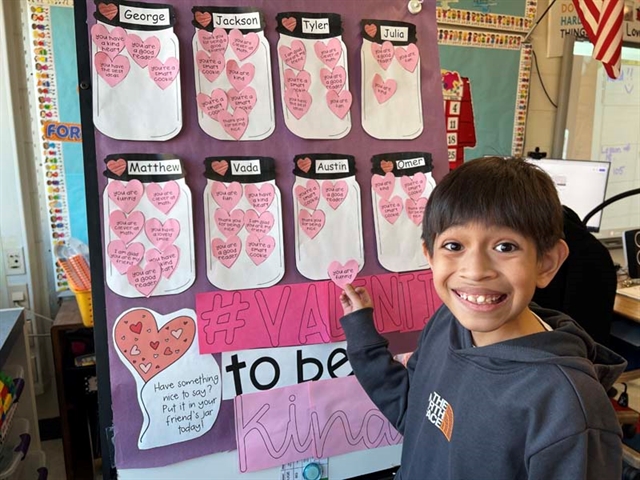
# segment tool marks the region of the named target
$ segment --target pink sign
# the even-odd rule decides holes
[[[342,315],[342,309],[339,299],[341,289],[329,281],[276,286],[266,289],[205,292],[196,295],[199,348],[202,354],[248,349],[318,344],[344,340],[344,333],[339,322]],[[426,270],[399,274],[392,273],[358,277],[354,282],[355,287],[362,286],[368,289],[374,302],[374,321],[379,332],[413,331],[422,329],[430,317],[442,303],[434,290],[431,271]]]
[[[377,448],[401,443],[402,437],[374,405],[353,376],[312,382],[261,392],[235,396],[235,420],[240,472],[246,472],[264,469],[311,457],[324,458],[360,450]]]

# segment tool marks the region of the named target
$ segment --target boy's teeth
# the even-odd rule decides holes
[[[489,304],[496,303],[499,299],[501,295],[470,295],[461,292],[459,295],[461,298],[472,303],[481,304]]]

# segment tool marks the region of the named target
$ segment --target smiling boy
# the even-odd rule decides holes
[[[401,465],[396,480],[578,480],[620,480],[622,463],[620,428],[606,392],[627,365],[621,357],[593,341],[574,321],[562,313],[530,305],[536,286],[542,288],[549,283],[569,253],[562,236],[562,210],[552,180],[538,168],[521,160],[492,157],[470,161],[447,175],[433,191],[426,208],[423,223],[423,248],[432,270],[435,289],[444,303],[422,331],[418,346],[405,367],[393,359],[387,348],[388,342],[375,331],[371,298],[366,290],[348,285],[341,297],[348,356],[358,380],[373,401],[404,437]]]

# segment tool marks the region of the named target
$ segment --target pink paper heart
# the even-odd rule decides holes
[[[214,220],[219,231],[227,238],[235,236],[243,227],[245,223],[245,212],[239,209],[233,210],[230,214],[222,208],[218,208],[214,214]]]
[[[270,212],[266,212],[259,214],[254,210],[248,210],[245,214],[245,227],[248,233],[253,234],[259,238],[261,238],[270,232],[273,227],[275,222],[274,217]]]
[[[348,186],[345,180],[336,181],[335,183],[329,180],[325,180],[322,184],[322,195],[331,208],[335,210],[342,204],[347,197],[348,193]]]
[[[240,108],[236,108],[232,114],[225,110],[221,111],[218,115],[218,121],[226,132],[228,134],[236,140],[239,140],[243,135],[248,127],[249,120],[247,112]]]
[[[138,180],[132,180],[126,183],[118,181],[110,181],[107,188],[108,197],[115,203],[115,205],[126,213],[130,213],[138,204],[142,196],[144,189],[142,183]]]
[[[299,201],[302,206],[314,210],[317,208],[320,198],[320,194],[321,192],[319,183],[314,179],[310,179],[306,181],[306,186],[298,185],[294,188],[294,192]]]
[[[373,175],[371,183],[372,183],[372,189],[381,197],[386,200],[389,200],[393,192],[396,180],[393,174],[389,172],[382,176],[377,174]]]
[[[234,88],[239,91],[243,90],[253,80],[255,73],[255,66],[251,63],[247,63],[241,66],[234,60],[229,60],[226,65],[226,73],[229,81]]]
[[[287,108],[294,117],[299,120],[308,112],[312,102],[312,96],[307,92],[297,92],[293,90],[285,90],[284,97]]]
[[[228,42],[228,36],[225,29],[221,28],[215,28],[212,33],[201,29],[198,30],[198,40],[204,49],[211,53],[215,53],[224,54],[227,48]]]
[[[306,62],[306,49],[304,44],[299,40],[292,40],[291,47],[281,46],[278,51],[281,58],[285,64],[299,71],[303,70]]]
[[[158,263],[161,267],[162,275],[167,279],[171,277],[179,263],[180,254],[177,246],[171,245],[162,252],[156,249],[151,249],[146,252],[145,258],[147,265],[152,262]]]
[[[414,72],[419,60],[419,51],[416,45],[411,42],[406,48],[400,47],[401,46],[395,47],[395,57],[398,61],[401,66],[406,70],[410,72]]]
[[[419,172],[411,176],[402,176],[400,180],[401,180],[401,185],[406,194],[412,199],[417,200],[423,193],[425,189],[426,185],[426,178],[424,173]]]
[[[427,203],[427,198],[420,198],[414,201],[413,199],[409,198],[405,202],[405,206],[406,212],[409,218],[414,224],[419,225],[421,224]]]
[[[248,256],[253,262],[257,266],[261,264],[269,258],[275,249],[275,239],[268,235],[261,238],[250,233],[246,240],[245,250]]]
[[[203,112],[213,120],[218,121],[218,114],[222,111],[226,111],[228,103],[227,95],[224,90],[218,88],[212,91],[211,96],[201,93],[197,93],[197,101],[198,105]]]
[[[231,182],[227,187],[223,182],[212,181],[211,192],[212,197],[217,204],[228,212],[232,211],[241,199],[243,194],[241,185],[237,182]]]
[[[343,289],[348,284],[353,283],[359,271],[359,266],[357,261],[352,259],[346,262],[344,265],[337,261],[334,261],[329,264],[327,272],[330,278],[339,288]]]
[[[253,54],[254,54],[258,47],[260,42],[258,35],[254,32],[243,35],[241,31],[237,29],[232,29],[229,34],[229,42],[232,49],[240,61],[244,60]]]
[[[299,226],[306,235],[311,239],[315,238],[325,225],[325,213],[321,210],[316,210],[312,214],[305,210],[301,210],[298,215]]]
[[[346,82],[346,71],[343,67],[339,66],[331,70],[324,68],[321,69],[320,74],[321,83],[329,90],[340,92],[344,86]]]
[[[128,246],[121,240],[112,240],[107,247],[107,252],[109,259],[119,273],[124,275],[130,267],[137,265],[140,263],[144,255],[145,248],[143,244],[138,242],[132,244]]]
[[[255,90],[251,87],[245,87],[242,91],[238,92],[237,90],[232,88],[227,92],[229,103],[234,110],[239,108],[245,111],[248,116],[253,109],[257,101],[257,95]]]
[[[180,188],[177,182],[172,180],[172,181],[167,182],[163,185],[156,183],[151,183],[147,185],[145,193],[150,202],[154,206],[166,215],[174,207],[178,200],[180,193]]]
[[[147,263],[144,269],[136,265],[129,268],[127,272],[127,279],[130,285],[132,286],[145,297],[149,297],[160,281],[162,274],[162,269],[157,262],[150,262],[152,263]]]
[[[254,184],[247,184],[245,187],[245,196],[253,208],[260,213],[266,211],[272,203],[275,198],[276,194],[274,185],[269,183],[265,183],[259,187]]]
[[[127,244],[128,244],[139,235],[142,230],[145,220],[144,216],[141,211],[136,211],[127,216],[123,211],[115,210],[109,216],[109,223],[110,227],[116,235],[119,238]]]
[[[372,54],[374,58],[383,70],[387,70],[392,61],[394,57],[394,47],[392,43],[386,40],[382,45],[375,43],[371,43],[371,48]]]
[[[116,57],[121,52],[125,46],[125,41],[127,34],[125,30],[120,27],[116,27],[111,30],[111,33],[103,24],[95,23],[91,29],[91,37],[93,42],[99,50],[105,53],[112,59]]]
[[[295,74],[293,70],[289,69],[285,69],[284,78],[285,89],[293,90],[298,93],[305,92],[309,89],[311,82],[311,77],[309,72],[303,70]]]
[[[385,103],[387,101],[395,94],[397,87],[397,83],[394,79],[389,79],[385,81],[379,74],[376,74],[373,79],[372,86],[375,96],[379,104]]]
[[[342,47],[341,42],[336,38],[332,38],[326,45],[321,41],[319,40],[314,43],[314,50],[318,58],[327,66],[332,69],[335,67],[342,54]]]
[[[180,68],[179,59],[172,57],[167,59],[164,63],[156,58],[150,60],[148,64],[148,70],[150,78],[155,82],[157,86],[164,90],[172,84],[180,72]]]
[[[338,118],[343,119],[348,113],[352,103],[352,96],[351,92],[347,90],[343,90],[342,92],[338,93],[334,90],[329,90],[326,95],[326,100],[330,111],[338,117]]]
[[[402,200],[399,196],[395,196],[389,200],[385,200],[384,198],[380,199],[379,203],[378,203],[381,215],[386,219],[389,223],[394,224],[400,216],[402,212],[403,207]]]
[[[150,60],[154,59],[158,56],[161,47],[159,39],[154,35],[143,40],[137,35],[133,34],[128,34],[125,39],[125,45],[130,57],[141,67],[146,68]]]
[[[122,55],[115,56],[113,60],[105,52],[99,52],[95,54],[94,60],[94,64],[97,74],[112,88],[119,84],[128,75],[130,68],[130,63],[128,58]]]
[[[225,241],[219,238],[214,238],[211,243],[212,253],[213,257],[217,259],[223,265],[228,268],[231,268],[241,253],[242,243],[240,239],[236,236],[228,238],[225,243]]]
[[[166,248],[173,244],[179,235],[180,233],[180,222],[176,219],[171,218],[163,222],[156,218],[151,218],[145,222],[144,230],[148,238],[155,247],[164,252]]]
[[[224,70],[225,66],[225,62],[224,55],[216,52],[210,55],[205,51],[201,50],[196,53],[196,64],[198,69],[209,82],[214,82]]]

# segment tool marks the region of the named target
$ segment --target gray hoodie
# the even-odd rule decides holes
[[[396,480],[579,480],[620,480],[622,467],[621,432],[614,411],[606,393],[627,365],[623,358],[595,342],[570,318],[558,312],[540,308],[532,304],[530,309],[554,329],[482,347],[474,348],[470,332],[459,324],[445,305],[440,308],[422,331],[418,346],[405,367],[394,361],[387,348],[388,342],[375,331],[371,309],[364,309],[346,316],[341,321],[347,337],[348,356],[357,378],[372,400],[404,437],[401,465]]]

